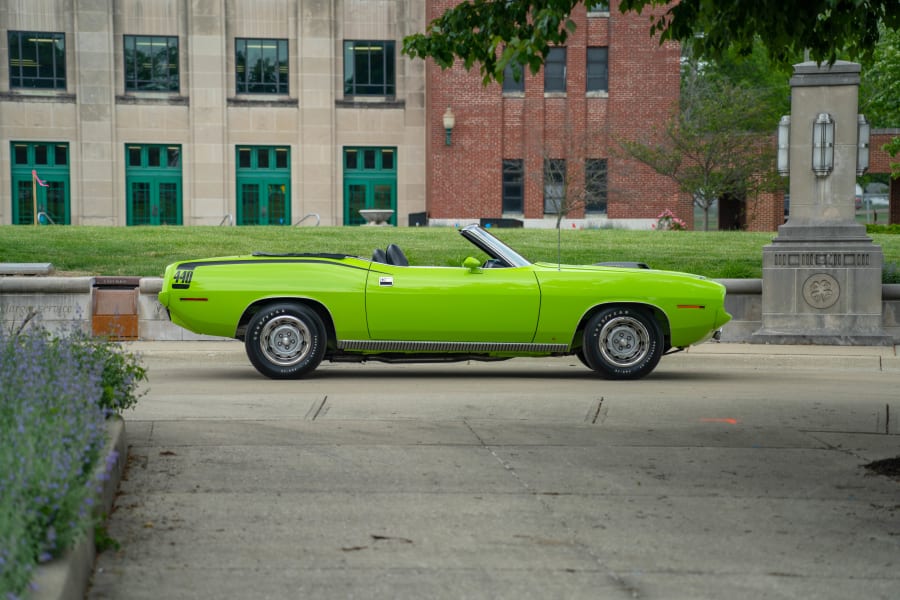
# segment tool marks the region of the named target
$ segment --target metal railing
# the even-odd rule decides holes
[[[38,224],[45,224],[56,225],[55,221],[49,216],[49,214],[43,211],[41,211],[36,214]]]
[[[294,226],[298,226],[302,223],[309,218],[313,217],[316,221],[314,226],[319,226],[321,221],[320,215],[316,213],[308,213],[294,224]]]
[[[221,221],[220,220],[219,226],[223,226],[226,225],[230,226],[234,225],[234,219],[232,214],[231,213],[227,213],[227,215],[226,213]]]

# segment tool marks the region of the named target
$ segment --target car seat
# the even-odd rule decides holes
[[[394,244],[387,245],[386,253],[387,263],[396,266],[409,266],[408,260],[400,248]]]

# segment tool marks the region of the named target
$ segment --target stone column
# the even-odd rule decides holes
[[[859,64],[839,61],[830,66],[807,62],[796,65],[791,82],[792,93],[789,152],[790,170],[790,210],[788,222],[778,228],[778,235],[763,251],[762,328],[750,337],[753,343],[855,345],[887,345],[893,341],[882,329],[881,281],[883,261],[883,252],[867,235],[864,226],[856,222],[854,201],[857,163]],[[827,173],[813,171],[814,124],[817,119],[833,121],[833,168]]]

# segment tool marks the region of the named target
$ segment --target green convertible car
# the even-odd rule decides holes
[[[325,359],[332,361],[438,362],[574,355],[601,376],[613,379],[637,379],[651,373],[664,353],[716,337],[731,317],[724,309],[725,287],[697,275],[653,270],[637,263],[576,266],[530,262],[478,225],[462,227],[459,233],[488,257],[486,262],[469,256],[460,267],[411,266],[396,244],[375,251],[371,258],[326,253],[271,254],[191,260],[168,265],[159,299],[174,323],[194,332],[243,340],[249,360],[259,372],[271,378],[300,378],[310,373]]]

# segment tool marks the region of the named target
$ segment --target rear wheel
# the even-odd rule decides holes
[[[261,374],[274,379],[293,379],[302,377],[314,370],[322,361],[325,351],[325,329],[320,317],[312,310],[300,304],[277,304],[265,307],[253,316],[249,323],[245,339],[245,350],[250,361]]]
[[[658,322],[645,311],[628,306],[609,307],[599,312],[588,321],[583,338],[583,351],[585,360],[590,367],[602,376],[609,379],[638,379],[650,373],[657,365],[662,355],[664,339],[662,330]]]

